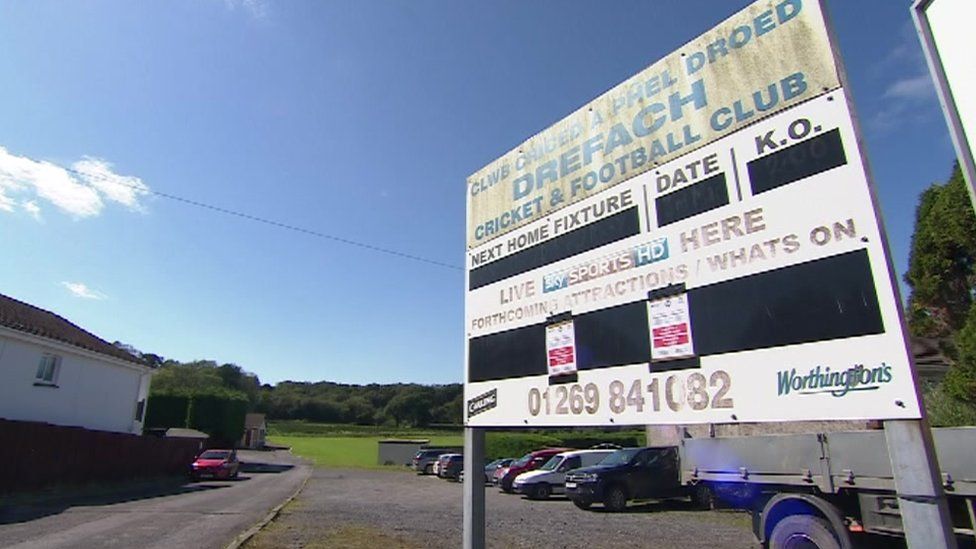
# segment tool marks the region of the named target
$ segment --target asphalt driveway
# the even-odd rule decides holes
[[[209,481],[192,483],[144,484],[103,495],[81,494],[65,498],[35,502],[22,498],[13,502],[0,502],[0,547],[23,549],[115,547],[162,548],[222,548],[265,516],[272,509],[294,493],[309,475],[311,470],[288,452],[238,451],[243,468],[236,481]]]

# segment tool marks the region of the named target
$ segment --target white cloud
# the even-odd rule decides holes
[[[138,201],[139,197],[149,194],[149,188],[137,177],[118,175],[112,171],[112,164],[97,158],[85,157],[84,159],[73,164],[72,168],[82,180],[98,191],[107,199],[121,204],[133,210],[144,211],[143,207]]]
[[[113,172],[111,164],[103,160],[86,157],[68,169],[49,162],[37,161],[30,158],[12,154],[0,145],[0,210],[12,212],[15,197],[25,203],[31,201],[36,209],[24,208],[33,215],[41,209],[33,199],[41,199],[54,205],[62,211],[78,218],[85,218],[99,215],[105,207],[105,200],[121,204],[131,210],[144,211],[144,207],[139,202],[139,198],[148,194],[151,190],[139,178],[119,175]]]
[[[231,10],[241,9],[250,15],[253,19],[264,19],[267,15],[269,10],[268,1],[266,0],[223,0],[226,7]]]
[[[100,292],[90,289],[86,284],[79,282],[69,282],[65,281],[60,283],[71,292],[76,297],[86,299],[101,300],[106,299],[106,296]]]
[[[915,76],[908,76],[898,80],[889,85],[882,97],[889,98],[912,100],[926,100],[935,98],[934,88],[930,74],[928,72]]]
[[[22,208],[36,220],[41,221],[42,219],[40,214],[41,210],[35,201],[31,200],[27,200],[22,203]]]
[[[14,207],[15,201],[4,194],[4,189],[1,182],[0,184],[0,210],[6,211],[11,213],[14,212]]]
[[[933,109],[937,109],[938,105],[934,87],[914,27],[910,22],[902,26],[899,33],[899,40],[884,58],[877,62],[872,69],[872,77],[880,81],[883,91],[870,107],[867,126],[870,131],[881,133],[887,133],[904,126],[925,123],[929,118]]]

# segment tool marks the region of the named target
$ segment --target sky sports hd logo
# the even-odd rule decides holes
[[[883,362],[880,367],[866,368],[860,364],[841,371],[831,371],[830,367],[824,368],[820,366],[810,370],[807,374],[798,374],[795,368],[777,372],[777,396],[788,396],[791,392],[802,395],[822,394],[827,393],[835,397],[842,397],[851,392],[877,390],[883,385],[892,381],[891,367]]]
[[[669,257],[668,238],[662,237],[618,253],[574,266],[568,269],[543,276],[543,289],[544,293],[562,289],[612,274],[664,260]]]

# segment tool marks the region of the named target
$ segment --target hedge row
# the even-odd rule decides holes
[[[548,447],[562,447],[578,449],[585,449],[601,443],[610,443],[625,447],[641,446],[645,444],[645,435],[641,432],[626,431],[618,432],[595,432],[553,431],[544,433],[524,432],[488,432],[486,439],[486,459],[494,459],[508,457],[518,458],[532,451]]]
[[[182,395],[157,394],[150,395],[148,399],[145,425],[147,429],[158,428],[190,428],[204,432],[211,436],[212,441],[232,445],[242,438],[244,430],[244,423],[247,410],[247,400],[243,396],[206,394]]]
[[[189,402],[189,397],[184,395],[149,395],[145,417],[145,428],[152,429],[186,426],[187,410]]]

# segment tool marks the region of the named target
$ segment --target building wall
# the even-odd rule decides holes
[[[404,442],[398,442],[378,441],[378,459],[377,463],[380,465],[410,465],[414,456],[428,441]]]
[[[137,403],[148,394],[150,370],[133,365],[129,367],[118,364],[109,358],[102,360],[97,355],[34,337],[0,332],[0,418],[12,420],[37,421],[66,426],[78,426],[90,429],[128,433],[141,433],[142,423],[136,419]],[[39,385],[36,377],[38,365],[46,352],[60,357],[60,366],[54,386]]]

